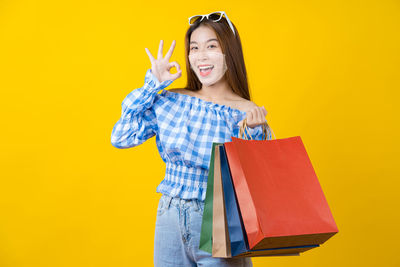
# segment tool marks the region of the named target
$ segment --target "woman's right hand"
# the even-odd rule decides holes
[[[174,80],[182,76],[182,72],[178,63],[176,62],[169,62],[169,60],[172,55],[175,45],[175,40],[173,40],[173,41],[170,48],[164,58],[163,57],[163,40],[160,41],[160,42],[157,59],[154,59],[154,58],[148,49],[146,47],[145,49],[150,59],[152,66],[151,70],[153,74],[157,77],[158,81],[161,83],[166,80]],[[170,69],[174,67],[177,69],[177,73],[172,74],[171,72],[170,74]]]

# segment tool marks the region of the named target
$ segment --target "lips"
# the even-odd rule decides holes
[[[200,70],[200,74],[203,78],[204,77],[210,74],[214,67],[215,66],[210,66],[206,67],[199,68]]]
[[[198,66],[200,73],[200,75],[204,77],[210,74],[211,72],[214,67],[213,65],[200,65]]]

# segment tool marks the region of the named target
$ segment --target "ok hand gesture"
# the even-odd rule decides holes
[[[159,46],[158,55],[157,59],[154,59],[154,58],[148,49],[146,47],[145,49],[150,59],[152,66],[151,70],[153,74],[157,77],[158,81],[161,83],[166,80],[174,80],[182,76],[182,72],[178,63],[176,62],[169,62],[169,60],[173,52],[175,45],[175,40],[173,40],[173,41],[170,48],[164,58],[163,57],[163,40],[161,40]],[[174,74],[170,73],[170,69],[174,67],[177,69],[177,73]]]

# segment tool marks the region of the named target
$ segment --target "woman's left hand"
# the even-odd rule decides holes
[[[266,110],[263,106],[261,107],[260,107],[257,106],[253,108],[246,112],[247,126],[251,128],[253,128],[266,122],[265,116],[267,115],[267,111]],[[238,123],[238,124],[241,128],[243,124],[243,120]]]

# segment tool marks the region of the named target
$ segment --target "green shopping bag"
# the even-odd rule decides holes
[[[215,153],[214,153],[216,145],[220,145],[223,143],[213,143],[212,147],[211,156],[209,167],[206,194],[203,213],[201,231],[200,236],[199,249],[207,252],[212,253],[212,240],[213,206],[213,202],[214,180],[214,161]]]

